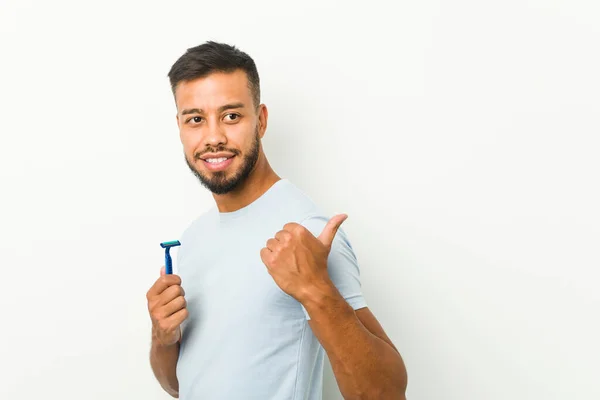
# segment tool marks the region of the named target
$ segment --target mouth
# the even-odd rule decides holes
[[[223,156],[217,157],[209,155],[205,158],[200,158],[208,170],[213,171],[221,171],[227,168],[233,161],[235,155],[227,156]]]

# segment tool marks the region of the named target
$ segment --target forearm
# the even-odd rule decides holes
[[[406,372],[404,364],[400,355],[394,347],[385,341],[369,332],[357,317],[353,310],[333,286],[318,290],[311,295],[311,300],[306,301],[305,307],[311,318],[311,328],[327,353],[340,389],[345,399],[375,399],[379,400],[394,399],[405,399],[406,379]]]
[[[163,346],[158,341],[153,338],[151,347],[150,358],[151,366],[155,376],[161,386],[167,393],[176,398],[179,398],[179,386],[176,373],[176,369],[179,353],[180,344],[178,342],[170,346]]]

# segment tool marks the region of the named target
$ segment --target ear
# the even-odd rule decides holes
[[[262,104],[260,105],[259,106],[258,114],[259,120],[259,137],[262,139],[264,136],[267,128],[268,114],[268,110],[266,106],[267,105]]]

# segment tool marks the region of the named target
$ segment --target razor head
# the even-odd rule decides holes
[[[180,246],[181,245],[180,241],[176,240],[175,241],[171,241],[159,243],[162,248],[168,248],[176,246]]]

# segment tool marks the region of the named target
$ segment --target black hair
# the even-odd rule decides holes
[[[174,95],[178,84],[183,81],[188,81],[204,77],[214,72],[220,72],[229,73],[238,70],[243,70],[246,74],[248,81],[249,88],[251,92],[255,107],[258,107],[260,103],[260,84],[259,75],[254,60],[247,54],[234,46],[222,43],[212,41],[208,41],[200,45],[188,49],[173,65],[168,74],[173,94]]]

